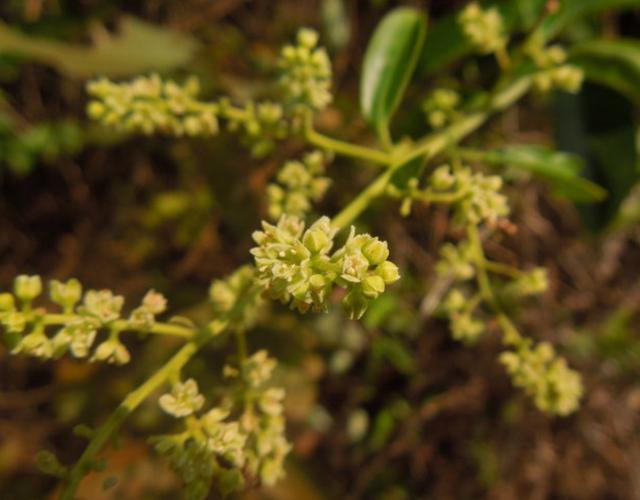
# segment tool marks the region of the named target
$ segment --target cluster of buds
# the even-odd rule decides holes
[[[239,379],[240,383],[236,399],[241,399],[250,411],[245,411],[240,418],[240,427],[247,436],[247,442],[245,450],[246,468],[249,474],[260,479],[263,484],[272,485],[284,476],[284,461],[291,448],[285,436],[284,402],[285,394],[284,389],[268,385],[277,364],[276,361],[268,356],[266,351],[262,350],[255,353],[243,362],[238,373],[228,367],[225,371],[227,377]]]
[[[545,268],[539,267],[524,273],[516,279],[510,282],[504,289],[505,295],[512,297],[522,297],[532,295],[537,295],[543,293],[547,290],[549,281],[547,271]]]
[[[398,267],[388,260],[389,251],[386,243],[367,234],[356,235],[353,227],[345,245],[330,255],[336,230],[327,217],[322,217],[305,231],[303,222],[295,216],[282,216],[276,226],[263,221],[263,230],[254,232],[253,237],[258,246],[250,250],[255,258],[258,278],[271,298],[290,304],[301,312],[327,310],[329,296],[335,283],[349,291],[342,301],[351,318],[361,318],[369,303],[384,291],[386,287],[399,279]]]
[[[462,224],[478,224],[482,222],[494,223],[499,219],[505,217],[509,214],[509,208],[507,198],[500,192],[503,182],[501,177],[485,175],[479,172],[473,172],[469,167],[462,167],[452,171],[448,165],[443,165],[435,170],[431,176],[430,183],[434,193],[449,193],[454,195],[453,207],[456,221]]]
[[[318,34],[310,29],[301,29],[297,35],[297,45],[286,45],[281,52],[279,60],[279,67],[282,72],[280,81],[286,96],[294,105],[298,105],[315,110],[322,110],[333,100],[330,90],[332,73],[330,60],[325,49],[317,46],[318,42]]]
[[[471,247],[467,241],[463,241],[458,246],[451,243],[444,244],[440,249],[440,258],[436,265],[436,269],[439,274],[446,276],[451,277],[457,281],[463,281],[471,279],[475,276],[475,270],[471,253]]]
[[[443,311],[447,314],[449,318],[452,337],[456,340],[469,344],[475,343],[485,331],[485,323],[481,320],[473,316],[473,310],[476,304],[466,296],[461,290],[455,288],[448,293],[443,303]]]
[[[452,122],[457,117],[457,108],[460,102],[460,96],[455,90],[443,88],[438,88],[433,91],[424,101],[422,105],[422,109],[425,114],[430,125],[434,129],[438,129]]]
[[[220,116],[227,120],[227,129],[231,132],[236,132],[240,134],[242,142],[249,147],[253,157],[263,157],[272,151],[276,141],[286,138],[292,132],[292,122],[286,115],[282,105],[271,101],[257,102],[249,101],[242,107],[234,107],[228,98],[221,98],[218,103]]]
[[[502,16],[495,7],[483,10],[477,2],[472,2],[463,9],[457,18],[462,28],[465,35],[479,53],[486,54],[494,53],[504,49],[507,43],[507,39],[504,28]]]
[[[128,132],[141,132],[147,134],[158,132],[165,132],[180,136],[215,135],[219,130],[218,119],[219,106],[214,103],[206,103],[198,100],[199,84],[197,79],[191,78],[181,85],[171,80],[163,81],[159,75],[154,74],[149,77],[139,77],[130,82],[115,83],[103,78],[90,82],[87,87],[88,92],[92,97],[87,109],[88,115],[106,125]]]
[[[404,217],[410,213],[412,203],[417,200],[429,203],[443,203],[451,205],[454,211],[454,220],[461,225],[472,224],[476,225],[485,222],[492,224],[501,218],[508,216],[509,212],[508,199],[500,192],[503,182],[501,177],[485,175],[479,172],[474,172],[468,167],[460,167],[453,170],[449,165],[442,165],[434,170],[429,180],[429,187],[421,190],[418,185],[419,181],[415,177],[409,180],[405,189],[401,190],[392,186],[388,187],[388,194],[393,197],[402,198],[401,213]]]
[[[312,202],[317,202],[321,200],[331,183],[331,179],[324,176],[327,157],[321,151],[315,150],[305,155],[302,161],[287,161],[277,174],[277,184],[273,183],[268,186],[269,216],[275,221],[285,214],[302,218],[310,211]]]
[[[515,350],[503,352],[499,360],[505,366],[513,381],[514,385],[521,388],[532,397],[536,405],[540,410],[559,415],[567,415],[577,410],[583,389],[579,374],[568,367],[564,358],[557,356],[552,345],[547,342],[542,342],[533,348],[529,340],[522,340]]]
[[[242,488],[245,483],[245,473],[270,486],[284,475],[284,460],[291,448],[284,435],[285,427],[283,412],[284,389],[267,386],[277,362],[260,350],[241,363],[239,369],[225,366],[224,375],[238,380],[237,389],[219,405],[198,416],[206,401],[194,379],[176,383],[170,393],[160,396],[159,403],[164,411],[176,418],[184,419],[185,431],[177,434],[161,436],[154,439],[158,452],[167,457],[171,465],[183,479],[190,498],[202,499],[207,496],[213,482],[219,494],[226,495]]]
[[[535,88],[542,93],[547,93],[553,89],[563,90],[574,94],[580,90],[584,77],[582,69],[574,65],[567,63],[567,56],[566,52],[562,47],[557,45],[546,47],[541,45],[535,38],[533,42],[527,46],[527,53],[533,60],[539,70],[534,76],[533,81]]]
[[[148,331],[155,324],[155,316],[166,309],[166,301],[163,296],[152,290],[146,294],[140,306],[133,310],[128,320],[120,320],[124,299],[108,290],[88,290],[83,297],[82,285],[73,278],[64,283],[56,280],[50,282],[49,293],[50,300],[62,307],[62,314],[48,314],[44,309],[32,308],[32,302],[42,294],[42,282],[39,276],[22,276],[17,277],[14,284],[14,294],[8,293],[0,294],[0,323],[4,328],[6,341],[14,354],[21,353],[44,359],[55,359],[70,351],[75,358],[88,358],[100,329],[109,330],[108,338],[97,346],[90,360],[122,365],[130,362],[130,354],[119,338],[121,330]],[[46,330],[51,328],[58,324],[56,333],[52,336],[47,335]],[[16,299],[21,303],[21,308],[16,307]]]
[[[255,270],[252,266],[246,265],[240,267],[225,279],[215,280],[211,283],[209,290],[209,298],[213,308],[214,317],[230,316],[231,312],[236,311],[238,314],[231,317],[231,321],[230,328],[250,329],[255,323],[258,316],[261,300],[259,296],[253,297],[251,291],[254,286],[255,280]],[[245,300],[251,295],[252,300]],[[241,299],[245,299],[242,303]]]

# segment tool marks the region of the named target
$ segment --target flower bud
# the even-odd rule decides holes
[[[25,315],[17,311],[13,311],[1,320],[3,325],[9,333],[22,333],[26,326],[26,320]]]
[[[393,263],[389,261],[385,261],[377,267],[376,272],[377,275],[380,276],[386,285],[392,284],[400,278],[398,267]]]
[[[130,360],[130,354],[124,345],[117,339],[113,338],[114,339],[109,339],[99,345],[91,359],[92,362],[101,361],[111,364],[123,365],[128,363]]]
[[[16,277],[14,283],[14,293],[19,299],[25,302],[30,302],[40,295],[42,291],[42,285],[41,278],[36,275],[33,276],[21,275]]]
[[[358,291],[352,290],[345,296],[342,302],[345,309],[349,315],[350,319],[360,319],[364,314],[368,306],[368,300],[360,293]]]
[[[386,242],[381,241],[377,238],[373,238],[367,243],[363,246],[362,251],[365,258],[369,261],[370,265],[375,266],[380,264],[388,259],[389,253],[388,246]]]
[[[0,293],[0,312],[13,311],[15,308],[15,303],[13,295],[9,293]]]
[[[459,311],[463,309],[466,303],[466,299],[464,295],[459,289],[454,289],[449,292],[443,304],[445,309],[450,312],[455,312]]]
[[[50,281],[50,296],[53,302],[57,303],[66,310],[71,310],[76,303],[80,300],[82,293],[82,287],[80,283],[77,279],[70,279],[65,283],[56,280]]]
[[[455,180],[454,176],[451,173],[449,165],[444,165],[437,168],[433,173],[431,177],[430,182],[433,188],[440,191],[447,190],[454,186]]]
[[[385,282],[381,276],[375,275],[370,275],[365,278],[362,283],[362,291],[365,296],[372,299],[384,292],[385,288]]]
[[[144,297],[142,301],[142,306],[147,309],[153,314],[155,315],[163,313],[166,310],[167,302],[166,298],[161,294],[153,290],[149,290]]]
[[[298,43],[302,46],[310,49],[316,46],[318,42],[318,33],[311,29],[307,28],[303,28],[299,30],[297,37]]]
[[[331,240],[325,232],[318,228],[319,229],[312,229],[306,232],[303,238],[303,243],[305,247],[313,253],[320,253],[328,249],[331,245]]]
[[[327,285],[327,281],[322,274],[313,274],[309,279],[309,284],[311,288],[317,290],[321,289]]]

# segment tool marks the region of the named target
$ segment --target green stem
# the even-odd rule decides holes
[[[491,261],[485,260],[484,265],[485,269],[492,273],[499,274],[513,278],[518,278],[522,277],[523,273],[521,270],[507,264]]]
[[[242,328],[236,328],[235,333],[236,342],[238,358],[238,364],[241,368],[246,359],[248,350],[247,348],[246,331]]]
[[[494,264],[487,261],[484,252],[479,232],[476,225],[470,224],[467,228],[467,233],[471,247],[472,255],[477,267],[477,281],[481,296],[489,305],[495,313],[498,321],[504,333],[502,341],[506,345],[516,345],[522,341],[522,337],[513,323],[501,309],[495,298],[487,271],[487,264]]]
[[[431,159],[479,128],[492,115],[507,108],[523,96],[531,86],[532,80],[531,76],[524,76],[518,78],[508,85],[499,87],[495,92],[484,110],[472,113],[462,118],[442,131],[429,135],[417,143],[408,151],[393,160],[389,168],[382,173],[349,204],[333,218],[332,223],[336,228],[343,228],[355,220],[370,204],[376,198],[383,195],[390,181],[397,170],[416,158],[423,157],[427,160]]]
[[[150,395],[168,380],[172,379],[189,361],[201,347],[208,343],[211,339],[222,333],[229,325],[242,311],[262,290],[258,285],[246,292],[230,312],[221,318],[214,319],[204,331],[192,335],[192,339],[186,344],[145,382],[132,392],[128,394],[118,407],[97,431],[78,461],[70,471],[63,491],[59,500],[73,500],[76,491],[82,478],[90,471],[95,458],[113,434],[122,424],[127,417]]]
[[[448,193],[437,193],[429,191],[420,192],[416,194],[415,199],[427,203],[436,203],[451,204],[456,202],[465,197],[468,193],[464,190]]]
[[[480,292],[484,300],[493,308],[497,310],[497,305],[488,274],[486,266],[486,259],[477,225],[471,224],[467,225],[467,236],[470,244],[472,257],[476,267],[476,276]]]
[[[389,165],[391,162],[391,155],[374,149],[368,148],[337,140],[319,133],[313,128],[311,117],[312,116],[308,115],[304,135],[305,139],[310,143],[321,148],[340,154],[351,157],[384,165]]]
[[[127,396],[94,435],[89,444],[70,472],[59,500],[73,500],[81,479],[90,472],[97,455],[102,449],[115,431],[130,414],[152,393],[156,390],[175,372],[180,370],[191,358],[204,342],[190,341],[181,348],[168,362],[151,377]]]
[[[196,329],[169,323],[155,323],[149,331],[149,333],[161,335],[170,335],[190,339],[194,337],[196,333]],[[46,314],[42,323],[46,326],[63,325],[83,318],[83,316],[71,314]],[[109,328],[115,329],[119,331],[138,331],[127,320],[121,319],[108,324]]]

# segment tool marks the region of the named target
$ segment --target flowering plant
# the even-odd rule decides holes
[[[294,44],[283,47],[278,62],[280,95],[277,100],[237,103],[226,97],[202,100],[197,79],[191,78],[182,84],[153,75],[119,83],[102,78],[88,83],[88,115],[102,124],[129,133],[214,136],[225,131],[236,133],[257,158],[269,154],[285,137],[304,141],[310,152],[284,164],[266,190],[269,217],[253,235],[252,262],[210,285],[210,321],[197,325],[181,320],[160,321],[169,304],[160,293],[150,290],[139,305],[125,314],[124,298],[108,290],[86,290],[74,279],[49,283],[49,298],[59,309],[47,309],[37,302],[44,289],[40,276],[17,276],[12,292],[0,294],[0,320],[10,352],[49,360],[65,356],[118,365],[132,362],[123,338],[128,334],[176,336],[185,344],[124,400],[107,421],[91,433],[87,449],[73,466],[62,465],[47,451],[38,458],[43,470],[63,480],[62,499],[73,499],[81,479],[98,465],[97,455],[131,413],[159,389],[168,386],[158,400],[159,407],[180,424],[180,432],[151,438],[157,450],[184,480],[187,499],[205,498],[212,487],[223,495],[240,489],[249,480],[271,485],[284,475],[284,461],[291,448],[285,436],[284,389],[275,382],[276,361],[263,349],[251,353],[245,338],[268,299],[275,299],[303,314],[324,313],[339,300],[349,318],[356,320],[405,273],[393,260],[394,248],[384,240],[357,229],[357,219],[377,199],[399,200],[400,215],[407,216],[415,205],[445,206],[453,228],[450,241],[442,246],[436,270],[447,290],[437,310],[449,323],[452,337],[468,345],[477,342],[497,324],[501,327],[503,352],[497,357],[516,387],[520,387],[540,410],[561,417],[577,410],[583,390],[580,377],[548,342],[537,343],[518,329],[505,304],[545,292],[548,280],[544,269],[533,264],[525,271],[486,257],[484,242],[509,225],[510,203],[503,176],[486,172],[496,159],[487,152],[461,148],[460,143],[497,113],[507,110],[530,91],[545,93],[555,88],[576,93],[584,77],[580,68],[568,62],[564,48],[549,44],[545,30],[536,29],[521,43],[512,43],[499,11],[472,3],[456,19],[471,48],[480,55],[494,55],[500,76],[492,89],[472,98],[460,89],[437,87],[424,98],[423,111],[431,132],[419,139],[394,139],[390,124],[421,53],[427,22],[423,12],[407,8],[394,9],[379,25],[365,54],[361,93],[362,113],[378,136],[378,146],[355,144],[327,136],[315,129],[315,118],[333,100],[331,61],[314,30],[301,28]],[[314,207],[332,186],[330,161],[339,156],[351,157],[380,170],[378,176],[333,217],[313,215]],[[202,394],[198,381],[183,376],[183,369],[201,348],[216,338],[233,339],[238,351],[220,371],[228,385],[225,394],[215,399]],[[541,19],[553,13],[544,10]]]

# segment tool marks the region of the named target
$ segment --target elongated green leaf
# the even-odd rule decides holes
[[[532,145],[514,145],[486,153],[484,160],[491,164],[509,166],[530,172],[537,176],[546,180],[551,184],[557,194],[576,202],[590,202],[599,201],[605,198],[607,194],[606,190],[594,183],[580,176],[580,172],[584,167],[584,162],[580,157],[574,154],[555,151],[542,146]]]
[[[587,79],[611,87],[640,105],[640,41],[628,39],[629,40],[593,40],[575,46],[570,53],[571,62],[582,68]]]
[[[99,75],[114,77],[130,76],[149,70],[163,71],[177,67],[189,61],[194,54],[197,44],[187,36],[154,26],[131,17],[126,17],[121,21],[119,33],[92,47],[85,47],[43,38],[28,36],[0,22],[0,52],[20,55],[53,67],[68,76],[76,78],[83,78]]]
[[[631,188],[638,179],[638,155],[636,145],[633,106],[625,97],[606,87],[586,82],[578,95],[559,93],[554,101],[554,110],[557,142],[562,149],[578,154],[584,159],[586,166],[584,175],[605,188],[609,194],[607,198],[599,203],[581,207],[581,213],[586,223],[594,230],[599,230],[607,226],[618,212],[621,203],[627,196]]]
[[[383,141],[387,141],[389,121],[393,113],[398,106],[413,72],[422,48],[426,31],[426,17],[424,13],[412,8],[397,8],[387,15],[379,24],[366,50],[360,84],[360,101],[362,113],[366,119],[376,130]]]

